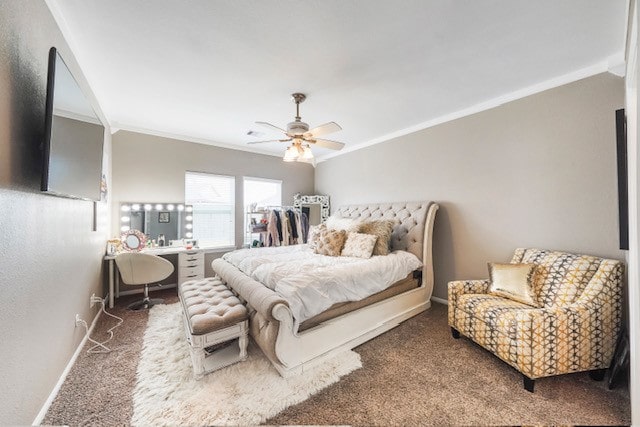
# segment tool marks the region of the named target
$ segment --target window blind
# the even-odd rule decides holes
[[[193,205],[193,237],[198,240],[199,246],[235,246],[235,177],[193,172],[185,172],[185,203]]]

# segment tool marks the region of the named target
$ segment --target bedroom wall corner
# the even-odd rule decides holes
[[[33,423],[48,399],[84,336],[84,329],[75,326],[76,313],[90,324],[98,313],[98,307],[90,308],[88,302],[92,293],[103,296],[102,279],[102,260],[109,223],[109,202],[97,202],[97,231],[93,231],[94,207],[92,202],[50,196],[40,193],[41,156],[40,145],[43,140],[48,55],[50,47],[55,46],[61,53],[78,82],[90,95],[96,108],[97,103],[71,51],[45,2],[10,0],[0,3],[0,125],[0,226],[2,230],[2,244],[0,248],[1,291],[0,306],[1,341],[0,350],[0,423],[8,425],[27,425]],[[104,173],[110,175],[110,132],[107,124],[105,134]],[[107,122],[97,107],[101,120]]]
[[[345,204],[399,201],[432,200],[440,204],[434,227],[434,297],[447,299],[447,284],[450,280],[488,278],[487,261],[509,261],[516,247],[540,247],[624,259],[624,253],[618,249],[615,124],[615,110],[624,106],[624,86],[622,78],[604,73],[536,94],[494,108],[324,161],[317,166],[315,178],[316,192],[331,195],[332,210]]]

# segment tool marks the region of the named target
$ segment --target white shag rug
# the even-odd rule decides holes
[[[190,355],[184,332],[180,303],[168,305],[157,305],[150,310],[148,325],[144,335],[143,349],[137,370],[137,381],[134,391],[132,425],[253,425],[261,423],[290,406],[305,400],[322,389],[338,381],[343,376],[361,367],[360,355],[352,351],[347,351],[299,375],[288,378],[282,378],[257,346],[250,343],[247,360],[213,372],[197,382],[193,377]]]

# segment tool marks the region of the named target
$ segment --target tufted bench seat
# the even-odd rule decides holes
[[[183,308],[185,332],[189,343],[195,379],[203,378],[204,374],[247,358],[248,331],[248,317],[247,310],[243,303],[218,277],[187,281],[181,284],[179,288],[179,296]]]

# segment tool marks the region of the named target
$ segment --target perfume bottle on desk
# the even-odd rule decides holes
[[[164,247],[165,245],[165,238],[164,234],[159,234],[157,241],[159,247]]]

